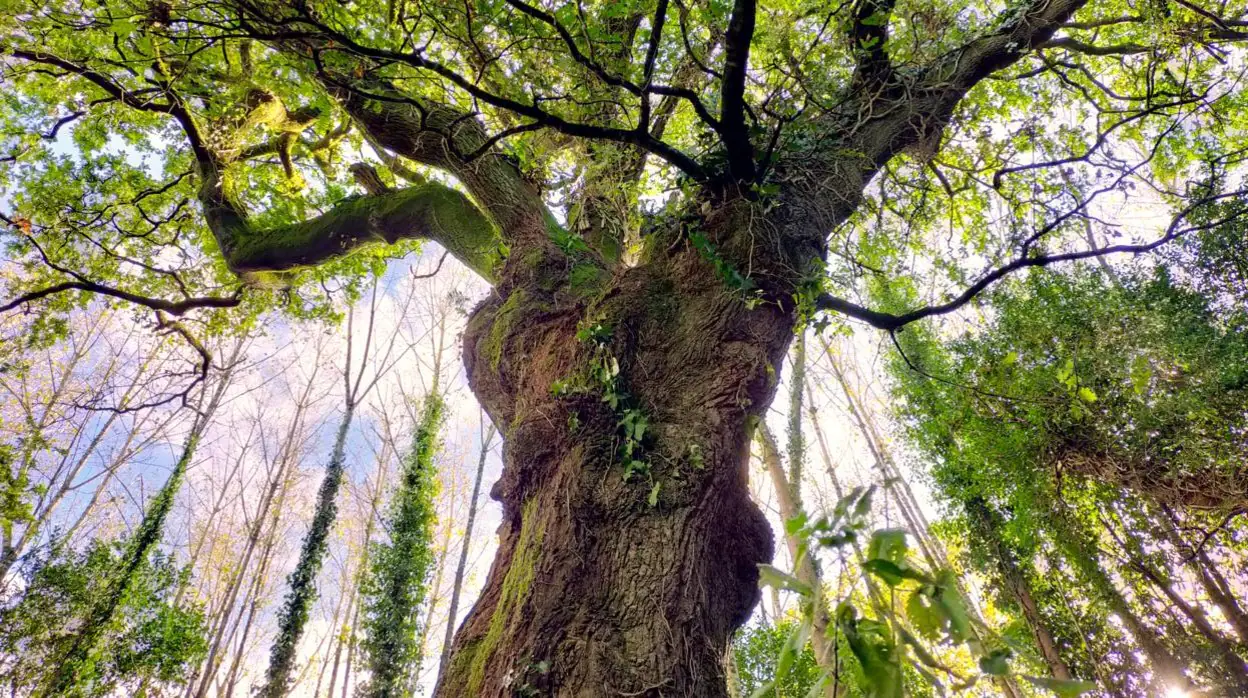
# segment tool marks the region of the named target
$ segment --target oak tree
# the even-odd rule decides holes
[[[499,549],[483,593],[457,634],[439,681],[437,695],[726,695],[721,657],[757,599],[758,565],[772,556],[771,530],[747,494],[745,466],[753,425],[773,399],[779,367],[798,324],[849,318],[893,333],[920,319],[956,311],[1013,271],[1112,253],[1146,253],[1186,234],[1234,222],[1245,210],[1233,175],[1242,156],[1241,64],[1229,45],[1246,37],[1244,16],[1184,0],[1014,0],[1010,2],[902,0],[594,0],[565,4],[536,0],[295,0],[2,0],[4,94],[0,125],[6,243],[25,268],[0,311],[26,306],[54,314],[69,294],[96,293],[133,304],[195,347],[204,371],[212,358],[196,337],[270,306],[304,314],[324,313],[330,279],[357,279],[420,240],[436,242],[494,287],[473,311],[463,341],[468,381],[504,437],[504,471],[492,493],[504,507]],[[1131,230],[1114,227],[1112,203],[1133,189],[1147,190],[1162,214]],[[906,301],[869,308],[862,292],[883,283]]]

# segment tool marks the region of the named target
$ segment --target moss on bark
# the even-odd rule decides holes
[[[242,273],[264,270],[268,272],[281,271],[314,264],[345,255],[372,244],[391,244],[404,239],[427,239],[436,241],[488,281],[496,280],[504,255],[496,228],[461,192],[433,182],[379,195],[345,200],[327,213],[306,221],[265,230],[254,230],[240,219],[227,226],[231,233],[221,243],[231,268]]]
[[[484,680],[487,663],[499,643],[506,628],[516,623],[536,575],[536,567],[544,534],[544,525],[539,520],[536,510],[536,498],[532,498],[524,505],[519,539],[502,585],[501,595],[490,621],[489,630],[479,645],[473,648],[467,683],[469,696],[476,696]]]

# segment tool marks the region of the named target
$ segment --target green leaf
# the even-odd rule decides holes
[[[877,11],[861,20],[860,23],[864,26],[883,26],[887,24],[889,20],[889,13],[882,11]]]
[[[1147,393],[1150,385],[1153,374],[1152,366],[1149,360],[1145,356],[1141,355],[1136,357],[1132,362],[1130,373],[1130,377],[1133,387],[1135,393],[1141,396]]]
[[[1080,387],[1077,394],[1080,399],[1088,403],[1092,403],[1097,400],[1097,396],[1095,392],[1089,388],[1085,387]]]
[[[785,533],[790,536],[794,536],[806,526],[809,517],[805,511],[799,511],[797,515],[787,520],[784,525]]]
[[[654,507],[657,506],[661,485],[661,481],[656,481],[651,489],[647,500],[650,507]]]
[[[893,528],[895,529],[882,529],[873,532],[867,550],[867,559],[872,560],[884,560],[899,563],[905,559],[908,548],[906,540],[906,530]]]
[[[812,595],[813,591],[810,586],[788,573],[768,564],[758,564],[760,572],[760,585],[773,587],[778,589],[794,591],[807,596]]]
[[[916,590],[907,597],[905,608],[906,614],[911,623],[920,634],[927,639],[933,641],[940,639],[944,626],[944,616],[935,606],[935,601],[922,590]]]
[[[120,38],[124,39],[132,35],[137,31],[137,27],[135,23],[127,19],[121,19],[112,23],[110,30]]]
[[[996,676],[1004,676],[1009,674],[1009,660],[1013,653],[1008,649],[999,649],[993,651],[979,659],[979,668],[986,674]]]
[[[948,632],[951,639],[955,642],[964,642],[971,634],[969,615],[964,601],[956,585],[956,576],[949,570],[943,570],[937,575],[936,593],[934,594],[935,606],[948,622]]]
[[[895,587],[908,579],[926,583],[931,583],[931,579],[921,572],[910,567],[904,563],[899,564],[888,560],[878,559],[864,561],[862,566],[867,571],[879,577],[891,587]]]
[[[862,566],[867,571],[882,579],[889,587],[895,587],[902,583],[905,579],[903,572],[897,564],[888,560],[880,559],[872,559],[864,562]]]

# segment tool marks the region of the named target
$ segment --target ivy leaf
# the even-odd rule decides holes
[[[864,561],[862,566],[867,571],[879,577],[891,587],[895,587],[908,579],[928,583],[932,582],[925,574],[908,566],[903,563],[899,564],[888,560],[878,559]]]
[[[790,536],[796,535],[800,531],[806,526],[809,517],[805,511],[799,511],[796,516],[787,520],[784,525],[786,534]]]
[[[651,489],[647,500],[650,507],[653,508],[657,506],[661,485],[661,481],[656,481]]]
[[[965,641],[970,635],[970,620],[964,601],[956,586],[956,576],[949,570],[942,570],[937,577],[936,591],[934,595],[935,605],[948,623],[948,632],[951,639],[955,642]]]
[[[907,598],[905,606],[906,615],[917,631],[928,640],[935,641],[939,639],[944,626],[944,618],[942,613],[935,607],[935,603],[931,596],[921,590],[916,590]]]
[[[811,587],[792,575],[768,564],[760,564],[760,585],[773,587],[777,589],[793,591],[808,596],[813,594]]]
[[[1142,396],[1147,393],[1150,385],[1153,373],[1151,364],[1147,358],[1141,355],[1136,357],[1132,362],[1130,373],[1130,377],[1134,391],[1138,395]]]
[[[867,560],[883,560],[899,564],[905,558],[908,548],[906,541],[906,532],[902,529],[883,529],[873,532],[867,550]]]

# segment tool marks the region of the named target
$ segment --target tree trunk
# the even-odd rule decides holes
[[[1130,565],[1146,580],[1162,593],[1169,602],[1209,643],[1216,652],[1216,657],[1209,663],[1221,667],[1223,676],[1216,678],[1217,684],[1237,696],[1248,692],[1248,666],[1238,654],[1233,643],[1211,624],[1203,608],[1193,606],[1175,589],[1174,582],[1164,568],[1158,568],[1150,561],[1139,536],[1128,527],[1120,537],[1107,520],[1102,519],[1102,524],[1114,539],[1123,549]],[[1202,656],[1205,652],[1193,649],[1188,656]]]
[[[1182,537],[1178,529],[1179,521],[1173,510],[1168,507],[1162,507],[1165,517],[1159,522],[1163,532],[1171,544],[1196,576],[1202,587],[1235,631],[1240,642],[1248,647],[1248,615],[1234,595],[1230,586],[1215,564],[1204,551],[1204,547],[1194,547]]]
[[[1031,593],[1031,585],[1020,565],[1018,556],[1003,540],[1001,515],[980,498],[972,498],[965,503],[965,508],[974,530],[986,546],[1001,578],[1003,588],[1017,601],[1053,678],[1068,680],[1073,678],[1068,665],[1063,658],[1058,643],[1052,634]]]
[[[828,635],[830,620],[823,594],[823,584],[817,562],[801,551],[801,544],[797,537],[786,533],[784,538],[795,567],[795,576],[816,591],[811,610],[812,629],[810,640],[816,663],[830,675],[834,675],[836,668],[832,650],[834,641]],[[760,425],[759,434],[763,462],[772,480],[781,517],[786,522],[798,516],[803,510],[794,496],[796,489],[787,481],[774,436],[765,425]],[[823,694],[835,697],[830,684]]]
[[[459,600],[466,571],[478,507],[485,466],[495,429],[491,423],[482,438],[480,453],[468,509],[460,555],[452,585],[447,616],[446,632],[441,654],[441,665],[446,666],[453,640]]]
[[[1191,686],[1182,664],[1163,643],[1162,636],[1142,620],[1102,566],[1093,539],[1085,529],[1073,520],[1073,515],[1055,504],[1049,524],[1054,526],[1054,541],[1063,555],[1083,576],[1090,589],[1122,622],[1151,664],[1154,674],[1152,681],[1155,689],[1163,690],[1167,685],[1182,688]]]
[[[474,391],[504,436],[503,473],[491,494],[503,504],[498,553],[480,598],[457,635],[436,696],[510,696],[518,690],[553,696],[656,695],[719,697],[727,695],[722,658],[732,631],[746,620],[759,595],[757,565],[772,557],[770,526],[749,498],[747,481],[748,421],[758,418],[774,396],[776,372],[792,335],[794,317],[776,303],[746,304],[686,240],[654,242],[673,246],[669,257],[607,275],[579,274],[598,286],[589,297],[559,281],[573,262],[549,244],[512,257],[494,296],[475,310],[464,336],[466,369]],[[642,435],[621,425],[641,415],[647,422]]]
[[[291,587],[278,617],[279,632],[273,646],[264,686],[258,694],[266,698],[283,698],[293,687],[290,678],[293,673],[298,645],[308,618],[310,608],[316,593],[315,582],[327,548],[327,539],[336,517],[337,509],[336,500],[344,475],[346,438],[353,416],[354,406],[348,402],[341,418],[331,452],[330,460],[318,491],[317,503],[312,522],[305,536],[298,563],[288,578]]]

